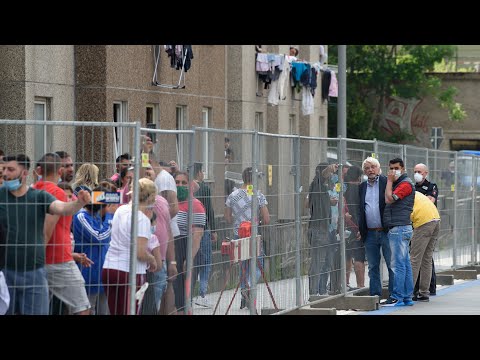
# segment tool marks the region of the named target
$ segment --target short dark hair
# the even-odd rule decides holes
[[[37,163],[37,167],[40,166],[42,170],[43,175],[45,176],[50,175],[56,172],[59,168],[63,166],[61,161],[61,157],[58,154],[54,153],[46,153]]]
[[[126,153],[124,154],[123,154],[117,157],[116,162],[117,163],[121,163],[122,160],[131,160],[131,158],[130,154]]]
[[[66,159],[64,158],[72,157],[65,151],[58,151],[54,153],[56,154],[62,159]]]
[[[194,177],[200,172],[201,172],[203,167],[203,163],[197,162],[195,162],[194,165]]]
[[[115,192],[117,191],[117,187],[115,183],[115,182],[110,179],[104,179],[100,181],[99,186],[102,187],[109,189],[110,192]]]
[[[9,155],[4,157],[3,160],[6,164],[6,162],[15,161],[20,165],[24,167],[28,170],[30,169],[31,161],[29,157],[27,155],[23,154],[18,154],[16,155]]]
[[[252,167],[248,167],[244,169],[242,175],[242,179],[245,184],[251,184],[252,182],[252,171],[253,173]]]
[[[225,137],[224,141],[229,143],[230,141],[231,140],[227,137]]]
[[[391,165],[394,164],[399,163],[402,168],[406,167],[404,165],[404,164],[403,160],[400,158],[395,158],[389,161],[390,166]]]
[[[64,190],[70,190],[73,194],[73,190],[71,186],[66,182],[61,182],[57,184],[58,187]]]
[[[353,182],[357,180],[363,173],[362,169],[361,169],[357,166],[351,166],[353,167],[349,167],[344,179],[345,182]]]

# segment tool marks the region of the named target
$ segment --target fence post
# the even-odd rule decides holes
[[[192,254],[193,240],[193,234],[192,230],[193,220],[193,193],[191,185],[194,177],[194,167],[195,145],[195,126],[192,126],[193,133],[191,135],[189,159],[187,170],[189,176],[188,193],[188,213],[187,222],[188,236],[187,240],[186,275],[186,280],[184,284],[185,288],[185,314],[192,315],[191,299],[192,293],[192,286],[193,252]]]
[[[296,258],[295,262],[296,270],[296,305],[300,307],[303,303],[303,300],[301,282],[301,258],[300,253],[302,237],[301,226],[301,216],[300,195],[301,191],[300,186],[301,186],[300,177],[300,137],[299,136],[293,139],[293,153],[294,165],[292,168],[294,177],[295,199],[295,227],[296,249]]]
[[[339,202],[338,205],[338,211],[339,215],[338,218],[340,238],[341,274],[341,282],[344,295],[347,291],[346,286],[346,256],[345,241],[344,206],[344,195],[343,188],[344,190],[343,168],[345,155],[344,152],[346,148],[346,143],[345,138],[339,137],[339,161],[339,166],[338,173],[340,184],[340,191],[338,195]]]
[[[137,256],[137,237],[138,223],[139,183],[141,160],[140,150],[141,136],[141,122],[136,122],[134,138],[134,155],[132,159],[132,164],[134,168],[134,179],[132,189],[132,205],[131,228],[131,232],[129,272],[129,285],[130,289],[129,308],[129,315],[136,315],[136,278]]]
[[[457,152],[455,152],[454,159],[455,159],[454,182],[454,193],[453,200],[454,204],[453,209],[454,207],[454,211],[453,238],[453,249],[452,254],[453,258],[452,267],[454,270],[456,267],[456,251],[457,224],[458,192],[458,159]]]
[[[472,199],[471,222],[472,220],[471,229],[472,227],[471,235],[472,239],[471,256],[470,262],[473,266],[476,262],[476,258],[475,237],[475,206],[476,198],[477,178],[477,169],[476,165],[477,161],[477,157],[472,155]]]
[[[252,256],[250,260],[250,267],[249,275],[251,279],[251,284],[249,296],[250,306],[249,305],[250,315],[256,315],[256,291],[257,281],[256,277],[257,261],[257,243],[256,239],[258,232],[258,223],[259,219],[257,190],[258,182],[258,131],[255,129],[252,140],[252,180],[253,190],[251,206],[252,221],[251,222],[251,242]],[[248,275],[246,280],[248,284]]]

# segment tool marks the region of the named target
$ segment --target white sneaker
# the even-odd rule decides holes
[[[207,298],[199,296],[198,295],[195,299],[195,304],[206,308],[212,308],[212,304],[207,300]]]

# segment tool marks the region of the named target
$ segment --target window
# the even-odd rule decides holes
[[[177,134],[177,142],[176,146],[177,154],[177,164],[180,169],[184,169],[186,164],[185,163],[186,159],[188,158],[188,154],[185,154],[188,148],[185,144],[185,135],[181,134]],[[187,125],[186,114],[186,106],[177,106],[176,111],[176,130],[185,130]]]
[[[296,119],[294,114],[290,114],[289,117],[289,134],[291,135],[298,134],[297,128]]]
[[[38,159],[46,153],[53,151],[53,127],[45,125],[36,125],[35,128],[34,143],[35,141],[35,158]],[[34,120],[45,120],[45,121],[50,119],[50,105],[51,101],[47,98],[35,98],[34,103]]]
[[[124,153],[128,151],[128,128],[114,127],[114,135],[115,141],[114,146],[115,158]],[[127,102],[113,102],[113,119],[114,123],[121,123],[128,122],[128,106]]]
[[[149,128],[148,124],[155,124],[156,128],[160,128],[159,119],[159,105],[157,104],[147,104],[146,107],[146,123]]]
[[[211,161],[212,155],[212,148],[209,143],[209,134],[206,130],[203,134],[203,150],[202,148],[203,156],[203,164],[204,172],[205,179],[209,179],[213,178],[213,165]],[[202,108],[202,117],[203,127],[208,128],[210,123],[211,115],[211,108]]]
[[[264,132],[264,126],[263,117],[263,113],[259,112],[256,112],[255,115],[255,129],[260,132]]]

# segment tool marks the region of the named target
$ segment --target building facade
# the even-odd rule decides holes
[[[199,127],[227,129],[249,129],[278,134],[298,134],[308,136],[327,136],[327,102],[321,100],[321,80],[319,76],[313,115],[302,116],[301,96],[290,86],[284,99],[277,106],[267,104],[268,91],[259,80],[255,68],[255,45],[192,45],[193,60],[181,83],[185,88],[173,88],[179,81],[182,71],[171,67],[170,60],[163,46],[143,45],[14,45],[0,47],[0,119],[114,122],[141,122],[142,127],[177,130]],[[77,164],[92,162],[100,166],[102,178],[114,173],[115,157],[132,149],[132,131],[86,127],[12,126],[1,125],[0,130],[0,148],[7,153],[25,152],[35,162],[46,152],[62,150],[69,152]],[[225,166],[213,166],[224,163],[224,136],[229,136],[237,158],[228,170],[239,172],[251,163],[250,137],[236,134],[227,135],[218,133],[201,136],[197,141],[196,160],[206,161],[207,178],[215,189],[219,204],[223,203]],[[155,146],[160,160],[176,160],[181,167],[185,167],[189,138],[185,136],[167,135]],[[260,165],[262,173],[267,173],[269,165],[289,162],[292,155],[291,149],[278,142],[272,143],[266,138],[260,141]],[[293,179],[287,166],[273,166],[273,179],[281,179],[267,185],[263,179],[260,185],[265,193],[292,193]],[[319,45],[300,45],[298,58],[313,63],[319,60]],[[265,52],[280,54],[288,53],[289,45],[262,45]],[[302,157],[307,164],[319,162],[318,149],[308,149]],[[284,213],[280,217],[291,218],[292,214]]]

